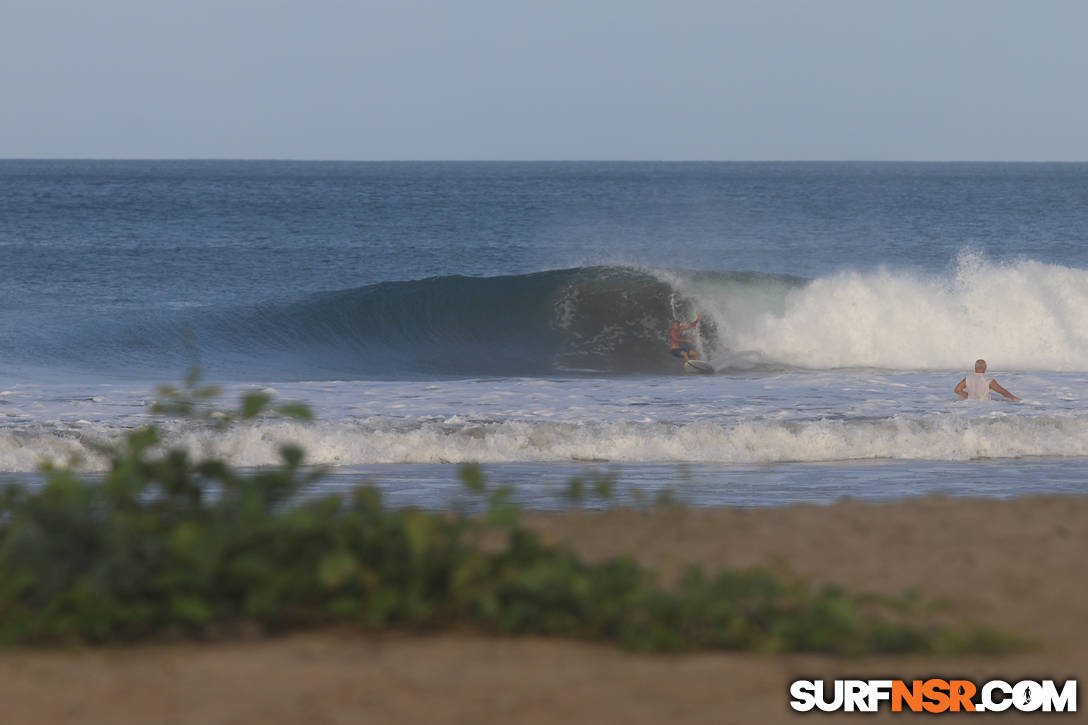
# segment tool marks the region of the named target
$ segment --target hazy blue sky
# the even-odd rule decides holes
[[[1088,2],[975,0],[722,0],[438,1],[240,0],[0,0],[0,157],[392,159],[1005,160],[1088,160]]]

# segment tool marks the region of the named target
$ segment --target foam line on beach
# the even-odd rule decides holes
[[[597,423],[530,422],[509,420],[486,423],[409,422],[382,418],[361,421],[311,424],[277,421],[237,426],[225,432],[177,425],[167,430],[167,443],[210,455],[226,457],[239,467],[277,464],[281,445],[293,442],[303,445],[309,463],[338,466],[396,463],[466,463],[604,461],[623,463],[681,462],[727,464],[839,461],[877,459],[926,460],[959,460],[1037,456],[1088,457],[1088,416],[1046,417],[943,415],[923,415],[860,420],[758,421],[722,424],[704,420],[688,424],[619,422]],[[92,442],[118,438],[124,430],[95,427],[76,432],[70,430],[0,431],[0,471],[33,471],[46,459],[60,463],[75,460],[85,470],[101,470],[106,464],[92,449]]]

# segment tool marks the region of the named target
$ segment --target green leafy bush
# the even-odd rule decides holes
[[[225,461],[165,446],[159,428],[151,425],[99,450],[110,462],[104,478],[84,479],[67,467],[46,468],[43,485],[6,484],[0,495],[0,643],[131,641],[170,634],[200,637],[242,629],[272,632],[350,621],[362,627],[471,627],[499,633],[557,635],[617,641],[632,649],[651,651],[714,648],[771,651],[859,652],[1008,649],[1020,645],[1014,638],[988,630],[954,631],[926,623],[915,601],[852,596],[830,587],[818,590],[760,569],[709,576],[693,567],[675,587],[661,587],[653,574],[628,557],[589,564],[563,548],[547,545],[520,523],[510,487],[490,486],[477,466],[462,468],[464,488],[486,504],[486,514],[475,516],[386,508],[376,487],[359,485],[350,495],[299,496],[323,475],[303,468],[303,450],[284,446],[279,466],[241,472]],[[309,419],[309,409],[299,404],[275,406],[265,393],[246,394],[236,412],[216,412],[210,402],[217,392],[191,377],[184,388],[160,388],[159,412],[203,420],[206,425],[229,426],[269,413]],[[615,481],[606,477],[589,482],[596,496],[609,497]],[[569,498],[579,501],[588,485],[581,481],[570,484]]]

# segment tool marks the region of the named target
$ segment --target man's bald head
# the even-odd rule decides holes
[[[987,362],[983,359],[979,359],[975,361],[975,366],[974,368],[976,373],[985,373],[987,369]]]

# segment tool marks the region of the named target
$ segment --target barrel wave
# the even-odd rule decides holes
[[[583,372],[600,374],[677,373],[680,368],[665,342],[673,316],[695,317],[696,304],[664,275],[631,267],[591,267],[489,278],[449,276],[402,282],[390,282],[309,296],[299,300],[244,309],[209,312],[192,323],[195,334],[211,360],[263,355],[294,367],[298,376],[383,377],[465,375],[533,376]],[[763,275],[724,273],[711,276],[722,287],[752,285]],[[709,351],[717,345],[716,324],[711,320],[699,331],[701,347]]]

